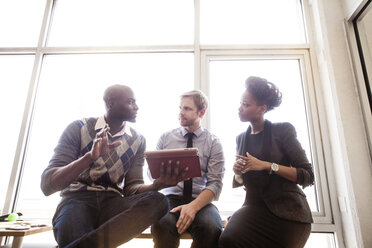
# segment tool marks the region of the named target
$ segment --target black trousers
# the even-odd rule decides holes
[[[237,211],[232,215],[226,227],[220,237],[219,242],[219,248],[290,248],[299,248],[304,247],[311,231],[311,224],[286,220],[273,215],[266,206],[263,201],[256,201],[252,204],[246,203]]]

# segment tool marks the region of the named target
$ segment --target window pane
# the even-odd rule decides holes
[[[284,1],[272,0],[202,0],[200,13],[201,25],[201,44],[292,44],[305,43],[306,41],[302,11],[300,0],[288,0]]]
[[[46,0],[2,0],[0,3],[0,30],[1,36],[0,43],[0,47],[24,47],[35,46],[37,45],[40,32],[44,9],[46,4]]]
[[[335,238],[333,233],[311,233],[309,238],[305,246],[305,248],[320,248],[318,247],[325,248],[336,248],[335,239],[334,241]]]
[[[277,85],[283,94],[283,100],[281,106],[266,114],[264,117],[272,122],[290,122],[296,129],[298,138],[308,157],[311,163],[311,152],[307,122],[306,110],[304,103],[301,74],[299,70],[299,61],[294,59],[292,60],[248,60],[212,61],[209,65],[210,75],[211,129],[220,139],[223,145],[226,159],[226,171],[224,179],[224,186],[221,198],[223,201],[216,202],[220,210],[227,211],[235,211],[242,205],[245,197],[245,192],[242,187],[234,189],[232,189],[232,181],[233,173],[232,168],[235,160],[236,148],[236,136],[248,128],[248,123],[240,122],[238,115],[238,110],[240,103],[241,97],[245,89],[244,83],[246,78],[253,75],[265,78]],[[315,195],[314,187],[308,187],[305,191],[310,206],[313,211],[318,211]]]
[[[134,1],[124,0],[64,0],[57,2],[56,9],[53,19],[51,36],[49,41],[51,46],[121,45],[144,45],[185,44],[192,44],[193,40],[193,15],[193,1],[185,0],[138,0]]]
[[[163,54],[147,54],[80,55],[53,55],[45,57],[39,84],[39,88],[29,146],[17,209],[21,210],[24,215],[35,217],[41,217],[52,218],[59,197],[58,193],[48,197],[44,196],[40,189],[40,175],[47,166],[59,138],[65,128],[70,122],[85,117],[100,116],[104,114],[103,93],[107,86],[118,83],[128,85],[134,90],[139,108],[137,122],[132,126],[145,136],[147,143],[147,149],[154,149],[157,141],[161,133],[178,125],[178,118],[179,95],[184,92],[193,88],[193,54],[184,53],[178,54],[167,53]]]
[[[0,80],[1,84],[0,99],[0,116],[5,119],[0,120],[0,130],[3,130],[2,135],[2,139],[7,142],[0,142],[0,149],[2,156],[0,188],[0,210],[3,208],[12,167],[16,148],[18,140],[18,136],[22,121],[23,113],[27,96],[27,92],[30,80],[33,64],[34,56],[26,56],[20,55],[14,56],[0,55]]]

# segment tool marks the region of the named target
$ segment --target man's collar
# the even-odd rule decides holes
[[[125,122],[123,128],[118,132],[114,135],[109,134],[113,137],[121,136],[125,134],[125,133],[132,137],[133,136],[130,130],[130,129],[127,124],[129,123]],[[102,116],[98,118],[95,126],[95,130],[99,130],[105,127],[106,123],[104,116]]]
[[[200,127],[192,133],[196,134],[194,135],[198,137],[203,131],[203,127],[200,126]],[[181,132],[184,137],[188,132],[185,128],[186,127],[181,127]]]

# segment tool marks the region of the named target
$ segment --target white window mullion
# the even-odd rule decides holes
[[[320,131],[322,126],[320,122],[319,111],[321,112],[321,99],[317,97],[314,82],[312,75],[313,71],[311,66],[309,53],[308,49],[292,48],[294,49],[286,49],[279,47],[276,49],[257,49],[239,50],[235,49],[231,50],[225,50],[221,49],[213,50],[203,50],[201,54],[202,63],[201,77],[202,75],[202,89],[207,91],[211,99],[215,96],[209,94],[210,83],[210,77],[209,62],[216,61],[259,60],[294,59],[299,61],[300,72],[303,82],[303,88],[306,105],[308,123],[311,147],[312,149],[313,162],[316,166],[315,170],[316,176],[316,196],[318,203],[318,211],[313,212],[314,222],[313,228],[315,232],[335,232],[338,226],[333,219],[332,212],[337,210],[330,202],[338,202],[329,195],[329,191],[334,192],[332,187],[330,190],[327,176],[330,172],[326,170],[324,161],[326,152],[322,149],[327,149],[327,144],[322,143],[327,139],[323,137],[324,134]],[[242,90],[244,87],[244,82],[245,78],[242,78]],[[226,87],[228,87],[229,82],[226,82]],[[229,102],[228,98],[223,100]],[[326,159],[328,163],[331,160]]]
[[[316,180],[317,196],[319,211],[318,213],[313,213],[314,221],[316,223],[333,223],[333,219],[329,192],[328,188],[330,187],[327,176],[324,159],[324,151],[326,144],[322,143],[324,139],[324,133],[318,130],[322,130],[319,115],[320,115],[319,111],[322,111],[321,106],[322,99],[316,95],[316,93],[312,71],[310,61],[310,56],[308,52],[305,52],[300,62],[304,84],[304,91],[307,104],[308,119],[312,146],[314,150],[313,153],[313,161],[318,165],[316,172],[315,170]]]
[[[194,58],[195,64],[194,66],[195,88],[200,89],[201,85],[201,76],[200,49],[200,1],[198,0],[194,0]]]
[[[38,47],[36,49],[35,59],[29,86],[25,107],[16,150],[8,187],[7,196],[6,196],[3,210],[5,213],[8,212],[14,211],[16,207],[17,195],[19,191],[20,181],[22,177],[22,173],[27,149],[27,143],[31,129],[31,125],[32,115],[34,104],[37,88],[37,84],[42,64],[43,55],[41,51],[43,46],[45,43],[47,34],[47,30],[52,10],[53,2],[52,0],[48,0],[46,4],[41,30],[38,43]]]

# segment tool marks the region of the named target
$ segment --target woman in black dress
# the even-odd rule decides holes
[[[239,116],[241,121],[250,123],[247,131],[237,136],[237,159],[233,168],[234,172],[233,187],[245,185],[246,195],[244,205],[232,215],[219,240],[219,248],[232,248],[239,247],[243,248],[254,247],[271,248],[269,247],[298,248],[304,246],[311,232],[312,215],[304,193],[297,185],[304,187],[314,184],[314,176],[312,168],[301,145],[297,139],[295,128],[289,123],[272,123],[264,118],[265,113],[280,105],[282,95],[276,86],[265,79],[257,77],[249,77],[246,81],[246,89],[242,97],[241,105],[239,109]]]

